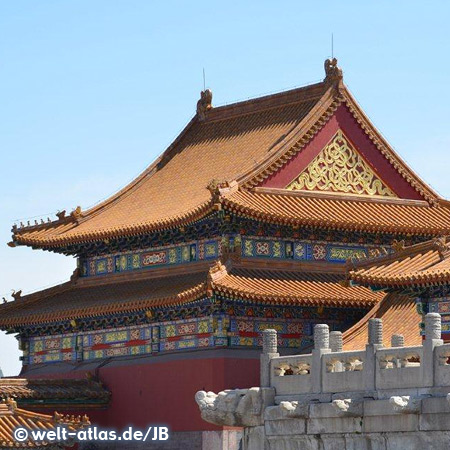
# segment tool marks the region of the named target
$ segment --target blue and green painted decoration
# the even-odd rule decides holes
[[[318,261],[334,263],[344,263],[350,257],[370,257],[378,255],[383,248],[389,248],[372,245],[363,246],[356,244],[331,243],[320,241],[303,241],[262,238],[250,236],[242,237],[238,235],[208,240],[194,241],[184,244],[146,249],[133,252],[125,252],[114,254],[80,259],[81,276],[93,276],[104,275],[112,273],[152,269],[158,267],[194,263],[200,261],[217,259],[221,256],[224,239],[227,244],[240,241],[241,255],[245,258],[256,258],[291,259],[305,261]]]

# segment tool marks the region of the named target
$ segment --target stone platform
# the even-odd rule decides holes
[[[391,340],[393,347],[383,348],[383,330],[381,319],[371,319],[369,323],[369,341],[363,350],[342,352],[342,335],[337,332],[329,333],[328,325],[316,325],[314,332],[314,349],[311,354],[280,357],[277,351],[277,336],[274,330],[265,330],[263,353],[261,357],[261,387],[226,391],[216,393],[200,391],[195,396],[204,420],[219,425],[244,426],[243,450],[317,450],[357,449],[361,450],[416,449],[446,449],[450,447],[450,344],[443,344],[441,337],[441,317],[432,313],[425,317],[425,338],[421,346],[404,348],[402,336],[394,335]]]

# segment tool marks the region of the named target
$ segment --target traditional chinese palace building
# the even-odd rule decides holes
[[[420,344],[424,330],[424,316],[428,313],[439,313],[442,317],[442,338],[446,343],[450,342],[450,245],[447,241],[449,237],[443,237],[406,247],[401,242],[391,254],[357,261],[349,262],[348,279],[352,285],[369,287],[373,290],[383,290],[387,295],[379,305],[390,299],[390,307],[403,308],[402,314],[388,314],[394,320],[388,323],[388,332],[403,334],[410,345]],[[347,331],[348,345],[353,345],[367,334],[367,321],[363,320]],[[374,307],[371,312],[371,317],[383,317]]]
[[[232,433],[201,421],[194,399],[195,391],[259,385],[259,350],[262,330],[272,327],[278,331],[280,350],[289,353],[310,345],[313,325],[327,322],[332,330],[348,330],[343,341],[348,348],[358,345],[368,317],[383,316],[399,327],[414,322],[413,339],[420,338],[415,299],[372,288],[374,283],[348,281],[346,260],[390,256],[400,242],[413,246],[450,233],[450,204],[441,198],[408,167],[374,127],[344,85],[341,71],[335,59],[326,61],[324,82],[227,106],[213,107],[211,91],[202,92],[195,116],[165,152],[136,179],[106,201],[84,212],[79,206],[69,214],[59,213],[56,220],[13,228],[12,246],[22,245],[78,257],[78,266],[69,282],[28,295],[15,294],[15,300],[0,306],[0,328],[19,336],[23,362],[22,378],[52,384],[51,380],[92,378],[111,394],[98,394],[108,402],[88,412],[92,421],[111,426],[169,424],[172,434],[186,448],[200,448],[205,439],[232,439]],[[70,398],[65,404],[68,409],[76,407]]]

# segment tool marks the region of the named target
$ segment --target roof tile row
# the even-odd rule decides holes
[[[394,287],[415,286],[419,286],[450,283],[450,245],[445,243],[444,239],[439,239],[422,244],[418,244],[404,249],[390,256],[366,260],[362,260],[360,264],[356,264],[354,268],[349,273],[349,278],[353,283],[369,286]]]
[[[301,226],[306,226],[357,231],[376,232],[406,233],[430,235],[439,235],[450,233],[450,208],[443,206],[431,206],[417,202],[416,204],[408,202],[403,203],[386,201],[381,199],[366,201],[348,196],[327,196],[298,193],[271,192],[273,193],[262,192],[238,191],[227,195],[224,201],[225,206],[238,214],[273,222]]]

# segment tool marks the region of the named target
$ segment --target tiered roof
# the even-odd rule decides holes
[[[62,252],[64,246],[102,241],[114,238],[147,234],[157,230],[184,226],[205,217],[218,209],[227,209],[263,221],[340,229],[372,230],[381,232],[423,234],[429,236],[450,233],[450,208],[405,164],[368,120],[342,82],[342,73],[334,60],[326,62],[326,77],[323,82],[282,93],[215,108],[202,97],[198,112],[171,146],[142,174],[122,190],[97,206],[86,211],[77,208],[69,215],[59,214],[58,221],[14,228],[12,245],[28,245]],[[282,189],[262,190],[253,188],[269,185],[278,172],[290,167],[299,158],[309,154],[308,145],[317,145],[320,132],[337,124],[334,114],[340,114],[342,123],[349,127],[356,125],[360,131],[349,142],[354,138],[353,148],[370,147],[370,151],[363,155],[364,165],[384,183],[382,170],[387,175],[389,188],[399,199],[391,201],[370,196],[357,197],[338,193],[333,196],[322,196],[315,192],[285,195],[289,183],[282,184]]]
[[[344,285],[345,274],[318,273],[306,273],[301,270],[269,270],[255,262],[253,269],[217,262],[208,270],[191,269],[186,273],[176,273],[154,274],[142,273],[135,277],[114,275],[101,279],[93,279],[76,278],[71,281],[47,290],[24,296],[12,302],[2,305],[2,313],[0,317],[0,327],[6,328],[18,326],[43,324],[67,320],[73,320],[110,314],[152,310],[164,306],[187,304],[212,294],[220,294],[246,300],[254,300],[264,303],[287,305],[322,305],[338,307],[347,306],[369,308],[381,300],[383,294],[373,292],[363,287],[348,287]]]
[[[442,199],[405,164],[370,122],[344,85],[336,60],[327,60],[325,81],[310,86],[217,108],[211,106],[211,92],[203,92],[195,116],[168,149],[142,174],[122,190],[97,206],[86,211],[77,208],[69,215],[62,213],[52,222],[13,228],[13,240],[10,245],[27,245],[59,252],[76,253],[82,245],[103,242],[107,246],[111,240],[177,228],[182,234],[184,227],[220,211],[261,222],[307,228],[434,237],[450,234],[450,203]],[[395,323],[401,313],[401,322],[415,321],[410,300],[388,299],[362,286],[345,286],[343,270],[339,274],[328,265],[313,273],[315,266],[293,261],[280,268],[275,261],[259,263],[242,259],[242,263],[186,266],[135,274],[111,274],[102,278],[74,278],[68,283],[20,298],[1,307],[0,328],[10,328],[158,308],[162,306],[187,304],[213,294],[275,304],[349,306],[372,308],[370,315],[379,314]],[[398,253],[376,261],[367,261],[353,271],[350,277],[353,282],[367,286],[397,285],[412,279],[437,282],[444,277],[446,251],[425,247],[417,247],[409,256]],[[342,163],[352,166],[341,179],[354,181],[353,190],[339,189],[339,175],[334,174],[333,192],[325,190],[318,180],[325,170],[334,171],[334,163],[325,167],[322,161],[324,149],[329,153],[345,145],[348,159]],[[363,320],[346,334],[346,342],[357,342],[366,332],[367,323]],[[297,176],[305,173],[316,180],[305,188],[295,191]],[[358,160],[356,170],[351,158]]]

